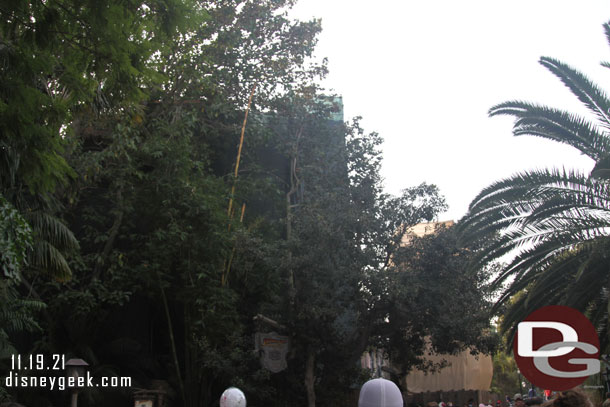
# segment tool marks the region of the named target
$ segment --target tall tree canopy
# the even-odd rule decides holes
[[[276,129],[290,159],[290,182],[286,196],[286,242],[280,245],[282,260],[280,264],[286,283],[286,295],[281,298],[272,316],[291,330],[296,354],[293,366],[302,366],[308,405],[339,403],[344,394],[336,390],[346,389],[358,379],[356,366],[363,352],[371,347],[382,349],[397,367],[395,380],[401,380],[413,367],[430,368],[424,356],[428,350],[425,337],[431,338],[435,352],[453,353],[471,346],[474,351],[488,351],[495,346],[487,315],[490,304],[485,285],[486,271],[467,273],[466,268],[470,255],[468,251],[458,249],[453,229],[425,239],[415,239],[407,248],[403,244],[403,235],[415,224],[434,220],[447,205],[435,186],[424,184],[404,190],[400,196],[394,197],[383,192],[380,174],[382,140],[378,134],[365,132],[356,121],[346,124],[328,121],[324,103],[316,103],[312,97],[299,101],[298,95],[291,95],[290,102],[278,111]],[[446,307],[451,301],[461,303],[462,307]]]
[[[595,161],[595,167],[589,175],[570,169],[546,169],[527,171],[496,182],[483,190],[470,204],[469,212],[461,224],[465,241],[490,241],[479,252],[477,265],[487,264],[518,248],[518,254],[502,270],[495,282],[498,287],[513,278],[497,303],[506,304],[511,297],[521,291],[526,291],[510,308],[502,326],[512,334],[517,323],[534,310],[545,305],[560,304],[574,307],[586,313],[601,331],[600,338],[604,347],[608,345],[608,314],[609,264],[607,254],[610,243],[610,179],[609,175],[610,153],[610,101],[605,92],[572,67],[552,58],[544,57],[539,62],[560,79],[591,113],[589,118],[556,109],[520,101],[505,102],[490,109],[490,116],[507,115],[516,117],[513,133],[517,136],[530,135],[570,145]],[[604,28],[610,43],[610,25],[605,23]]]

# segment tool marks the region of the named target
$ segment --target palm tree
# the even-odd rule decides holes
[[[565,111],[520,101],[505,102],[490,109],[489,116],[508,115],[516,117],[513,135],[532,135],[570,145],[595,161],[596,165],[591,174],[565,169],[551,169],[527,171],[496,182],[481,191],[470,205],[468,213],[459,225],[465,242],[479,242],[483,245],[478,257],[477,267],[496,260],[509,253],[518,253],[503,269],[494,282],[497,289],[510,282],[503,290],[496,309],[507,305],[510,298],[523,290],[525,294],[509,305],[503,329],[511,338],[517,323],[534,310],[544,305],[559,304],[570,306],[585,312],[603,334],[599,336],[603,346],[608,345],[608,291],[610,287],[610,100],[602,90],[573,68],[555,59],[544,57],[539,61],[562,81],[593,115],[592,120]],[[603,25],[610,44],[610,22]]]

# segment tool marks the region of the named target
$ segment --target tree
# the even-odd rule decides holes
[[[40,300],[50,302],[41,285],[54,283],[49,278],[65,282],[70,279],[79,245],[75,236],[65,223],[66,207],[74,197],[70,187],[77,174],[66,158],[73,147],[72,141],[84,135],[78,131],[110,111],[132,112],[145,95],[163,76],[155,73],[151,56],[160,49],[166,39],[176,34],[178,28],[186,26],[183,19],[192,3],[178,1],[146,2],[81,1],[4,2],[0,10],[0,59],[3,68],[0,73],[0,192],[31,229],[31,243],[28,247],[17,278],[6,284],[2,281],[2,324],[10,334],[20,330],[14,327],[41,327],[52,337],[64,323],[47,314],[44,323],[35,312],[42,308]],[[31,344],[27,339],[14,346],[21,352],[29,352]],[[2,222],[16,218],[2,211]],[[30,295],[39,300],[32,303]]]
[[[27,265],[21,270],[20,283],[28,286],[28,292],[37,294],[29,282],[41,275],[64,281],[71,278],[70,255],[78,251],[78,241],[60,217],[64,210],[61,193],[77,175],[66,159],[66,150],[71,149],[70,138],[75,123],[109,108],[125,109],[143,97],[142,87],[149,86],[159,80],[151,72],[149,60],[166,36],[171,36],[182,23],[174,18],[182,6],[181,2],[162,2],[164,12],[150,12],[160,5],[154,2],[125,2],[37,1],[32,2],[5,2],[0,9],[0,58],[3,68],[0,73],[0,192],[15,208],[32,228],[32,243],[27,252]]]
[[[532,135],[572,146],[595,161],[596,165],[590,175],[567,169],[547,169],[524,172],[494,183],[480,192],[470,205],[468,213],[461,224],[464,242],[489,242],[479,252],[476,265],[488,264],[519,248],[518,254],[503,269],[494,282],[497,287],[514,277],[498,301],[498,306],[507,303],[512,296],[523,290],[527,292],[513,304],[505,318],[504,328],[512,333],[517,323],[534,310],[544,305],[561,304],[573,307],[587,313],[591,320],[601,331],[602,346],[608,346],[608,292],[609,286],[607,253],[610,243],[608,228],[610,224],[610,186],[609,182],[610,138],[608,133],[610,100],[603,91],[578,71],[555,59],[544,57],[539,61],[563,82],[594,116],[595,121],[567,112],[526,102],[514,101],[503,103],[490,109],[490,116],[509,115],[516,117],[513,133],[517,136]],[[606,35],[610,42],[610,24],[604,24]]]
[[[380,323],[377,335],[378,346],[386,350],[395,368],[394,373],[402,380],[412,368],[431,371],[443,366],[434,366],[426,359],[424,350],[438,354],[456,354],[465,350],[475,353],[492,353],[497,346],[497,337],[490,324],[488,315],[492,304],[491,299],[492,293],[487,282],[493,270],[489,269],[467,270],[472,257],[472,250],[458,246],[456,226],[441,223],[436,226],[434,232],[421,237],[409,235],[408,243],[401,246],[392,257],[387,297],[379,303],[388,320]]]
[[[236,240],[259,243],[234,221],[229,232],[226,210],[232,178],[228,176],[244,115],[242,94],[249,92],[253,83],[258,83],[258,105],[268,106],[279,83],[284,89],[315,74],[303,63],[312,51],[320,24],[289,21],[283,8],[291,2],[233,2],[120,2],[101,9],[98,21],[89,17],[96,10],[92,3],[83,5],[76,15],[64,14],[63,3],[50,1],[40,7],[59,8],[56,24],[61,27],[82,16],[90,32],[104,31],[104,21],[113,25],[98,37],[104,44],[92,48],[109,46],[108,54],[90,55],[87,47],[80,48],[81,77],[99,79],[101,83],[65,110],[61,157],[76,173],[67,184],[53,183],[62,206],[58,211],[80,242],[80,250],[68,259],[73,275],[69,283],[35,280],[30,286],[47,302],[51,318],[42,322],[45,336],[37,345],[40,352],[75,354],[89,361],[94,375],[128,374],[140,387],[149,387],[151,379],[165,378],[186,406],[208,405],[227,385],[243,383],[246,390],[265,393],[265,387],[259,385],[265,378],[251,349],[252,318],[263,299],[275,294],[273,269],[241,267],[251,253],[241,253],[225,286],[220,282],[224,264]],[[110,405],[118,395],[91,390],[82,395]],[[264,284],[250,284],[239,279],[245,274]],[[240,202],[248,188],[241,185],[235,200]],[[112,57],[102,70],[96,70],[105,57]],[[263,243],[251,251],[264,252]],[[174,20],[184,23],[175,31]],[[68,64],[74,62],[70,55],[64,55]]]
[[[468,251],[456,249],[454,232],[439,232],[438,237],[419,240],[411,248],[401,247],[402,237],[414,224],[433,220],[446,206],[436,186],[426,184],[406,189],[398,198],[384,194],[380,175],[381,155],[379,148],[382,140],[377,133],[366,133],[356,121],[345,124],[329,121],[329,104],[319,102],[321,97],[295,93],[267,122],[279,139],[278,146],[284,146],[290,174],[285,187],[285,241],[277,241],[285,294],[268,307],[273,318],[288,328],[292,338],[295,357],[289,363],[289,377],[295,377],[290,383],[302,383],[302,391],[294,384],[293,403],[306,396],[307,405],[327,405],[344,398],[352,385],[362,380],[362,372],[356,366],[366,348],[373,346],[383,349],[402,367],[397,380],[415,366],[429,368],[423,360],[427,344],[422,338],[432,336],[435,352],[456,352],[470,346],[476,351],[487,351],[494,346],[485,331],[489,324],[485,310],[489,302],[483,290],[484,273],[464,274]],[[447,311],[445,302],[440,297],[463,304],[459,315]]]
[[[502,397],[504,395],[510,395],[511,398],[515,389],[520,389],[521,387],[519,383],[520,378],[518,373],[518,368],[513,357],[502,351],[497,351],[493,357],[493,377],[491,387],[491,392],[498,394]]]

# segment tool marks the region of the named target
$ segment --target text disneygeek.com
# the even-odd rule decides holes
[[[95,378],[90,375],[90,372],[86,372],[86,376],[79,377],[73,376],[66,377],[64,376],[26,376],[15,372],[11,372],[3,381],[5,388],[37,388],[62,391],[68,388],[93,388],[91,387],[106,388],[131,387],[131,377],[103,377]]]

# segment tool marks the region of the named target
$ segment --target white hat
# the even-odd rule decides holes
[[[246,407],[246,399],[244,393],[239,389],[234,387],[230,387],[223,392],[220,399],[220,407]]]
[[[514,400],[521,399],[522,399],[522,395],[518,393],[516,393],[513,398]]]
[[[396,384],[388,380],[381,378],[370,380],[363,385],[360,391],[358,407],[403,407],[403,400],[402,395]]]

